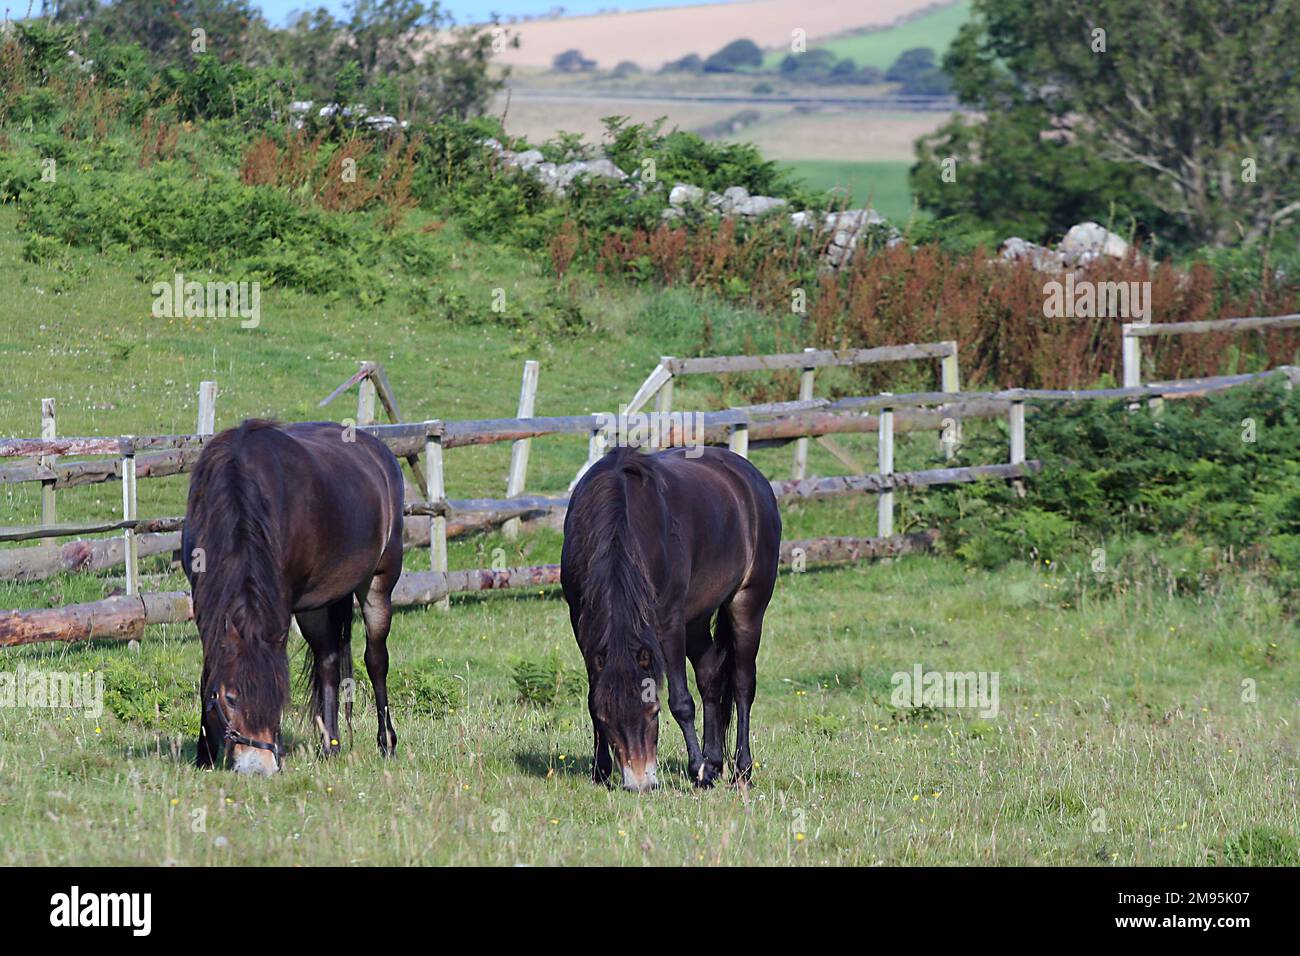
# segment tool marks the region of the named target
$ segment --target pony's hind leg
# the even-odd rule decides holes
[[[719,613],[716,638],[710,636],[709,617],[705,616],[688,625],[688,654],[692,662],[703,705],[704,766],[697,783],[704,786],[712,784],[721,773],[725,758],[725,743],[732,703],[732,674],[731,663],[732,639],[727,616]]]
[[[390,582],[382,575],[376,575],[367,588],[357,592],[366,631],[366,647],[364,659],[375,697],[378,720],[377,742],[382,756],[392,756],[396,753],[397,736],[391,720],[387,687],[389,660],[386,642],[391,626],[391,592],[395,582]]]
[[[321,608],[296,614],[299,627],[312,652],[311,694],[310,711],[314,731],[320,735],[322,753],[328,757],[340,752],[340,740],[338,720],[341,677],[350,673],[350,633],[352,610],[352,597],[350,593],[346,598]]]
[[[734,782],[739,786],[747,786],[751,778],[753,762],[750,747],[750,713],[756,692],[756,660],[760,643],[763,619],[771,591],[769,586],[765,592],[751,588],[741,589],[722,611],[728,617],[733,639],[731,688],[734,695],[737,718],[737,732]]]

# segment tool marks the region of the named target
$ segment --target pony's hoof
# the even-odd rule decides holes
[[[693,783],[697,788],[706,789],[713,787],[720,773],[721,768],[706,760],[691,771],[691,778]]]

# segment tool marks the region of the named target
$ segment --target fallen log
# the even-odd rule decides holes
[[[98,572],[123,564],[124,560],[124,540],[121,535],[104,539],[76,539],[56,548],[44,547],[9,548],[0,550],[0,580],[13,581],[29,581],[42,580],[63,572]],[[161,533],[137,535],[136,540],[139,557],[171,553],[180,548],[180,532]]]
[[[192,619],[192,606],[188,592],[144,592],[58,608],[0,612],[0,647],[52,641],[118,640],[139,638],[147,625],[184,622]],[[404,573],[393,593],[393,603],[399,607],[433,604],[449,594],[553,586],[559,583],[559,566],[554,564],[498,570],[474,569],[448,572],[426,571]],[[926,532],[887,539],[830,537],[785,542],[782,547],[782,562],[789,564],[800,552],[803,561],[813,563],[844,563],[928,550],[938,537],[937,532]]]
[[[121,595],[98,601],[51,609],[0,611],[0,646],[55,641],[82,641],[96,639],[128,640],[140,637],[147,625],[184,622],[192,617],[190,598],[187,592],[147,592],[133,595]]]

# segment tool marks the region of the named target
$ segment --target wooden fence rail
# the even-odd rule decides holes
[[[800,370],[799,400],[807,401],[813,398],[816,368],[848,367],[891,362],[939,359],[941,363],[941,386],[946,393],[959,392],[958,348],[956,341],[950,341],[843,350],[821,350],[807,347],[800,353],[718,356],[683,359],[665,356],[638,389],[625,408],[625,414],[636,414],[654,397],[660,415],[669,413],[673,406],[673,385],[675,377],[693,374],[720,374],[761,371]],[[943,416],[941,444],[945,457],[952,458],[959,440],[959,422]],[[808,436],[796,437],[791,477],[799,480],[806,473]],[[753,436],[740,435],[733,444],[743,444]],[[816,437],[825,444],[830,440],[824,435]]]

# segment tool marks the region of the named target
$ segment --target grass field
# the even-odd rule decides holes
[[[840,0],[805,0],[795,6],[786,0],[741,0],[737,2],[707,3],[642,10],[536,20],[510,26],[521,37],[520,47],[503,51],[495,61],[522,67],[549,67],[557,53],[576,47],[606,70],[627,59],[647,68],[657,68],[663,63],[693,53],[706,57],[736,39],[750,39],[763,49],[788,47],[793,30],[800,29],[814,41],[873,26],[886,26],[929,6],[933,0],[873,0],[869,3],[845,3]]]
[[[852,33],[816,42],[814,48],[830,50],[839,58],[850,57],[859,66],[872,66],[882,70],[889,68],[901,53],[911,48],[928,47],[940,58],[956,36],[959,29],[970,18],[971,8],[970,0],[960,0],[958,2],[883,30]],[[773,68],[779,65],[787,52],[779,51],[765,57],[765,65]]]
[[[593,786],[581,671],[563,603],[555,593],[456,600],[449,614],[422,608],[397,615],[392,640],[399,755],[386,763],[373,751],[373,712],[358,710],[355,742],[329,763],[310,754],[311,733],[290,722],[288,770],[270,781],[193,770],[191,742],[175,734],[194,715],[199,653],[187,627],[160,628],[135,655],[125,647],[61,648],[5,654],[3,666],[107,673],[111,707],[157,704],[160,714],[101,719],[0,710],[0,864],[595,864],[1127,864],[1297,863],[1293,713],[1298,684],[1271,640],[1280,622],[1246,585],[1206,606],[1151,594],[1078,607],[1075,595],[1049,572],[1022,566],[1000,574],[971,574],[950,560],[916,558],[890,565],[783,576],[773,602],[760,661],[755,721],[755,787],[696,792],[684,778],[684,747],[674,724],[661,727],[661,791],[642,797]],[[999,672],[1001,713],[994,718],[890,705],[891,675],[920,663],[927,669]],[[521,700],[515,675],[518,659],[545,670],[553,654],[552,703]],[[1245,675],[1260,675],[1258,703],[1242,703],[1239,683]],[[538,556],[554,559],[557,541],[548,536]]]
[[[912,214],[912,200],[908,180],[909,163],[900,162],[865,162],[814,160],[795,160],[783,164],[804,179],[810,187],[823,191],[833,189],[845,190],[850,200],[850,208],[868,204],[895,223],[905,223]]]
[[[998,572],[975,571],[950,558],[916,557],[889,564],[783,574],[768,617],[755,711],[755,787],[697,792],[683,779],[684,745],[671,721],[661,727],[661,791],[641,798],[592,786],[581,664],[556,590],[456,598],[450,613],[418,608],[397,614],[392,639],[398,758],[379,760],[363,675],[355,739],[330,763],[313,756],[311,731],[292,718],[287,772],[269,782],[192,769],[200,654],[190,625],[152,628],[141,645],[51,646],[0,651],[0,668],[103,674],[108,692],[102,717],[0,706],[0,864],[707,863],[1031,863],[1104,864],[1297,863],[1295,630],[1266,591],[1246,575],[1197,600],[1139,588],[1102,600],[1055,566],[1016,564]],[[523,359],[540,359],[539,415],[611,409],[628,396],[661,354],[694,354],[707,316],[713,352],[798,347],[797,331],[678,291],[654,293],[575,279],[590,330],[566,339],[546,338],[524,323],[453,321],[429,300],[395,297],[375,307],[267,289],[260,328],[242,331],[235,320],[154,320],[149,286],[175,266],[146,258],[77,254],[56,269],[23,262],[10,208],[0,210],[0,280],[23,309],[1,340],[0,435],[34,435],[40,397],[55,396],[63,435],[189,431],[200,379],[219,381],[218,428],[255,413],[291,419],[352,415],[351,395],[323,413],[314,404],[367,358],[383,362],[409,418],[511,415]],[[448,263],[428,286],[472,300],[504,288],[511,315],[527,315],[555,284],[536,259],[469,241],[450,224],[441,232]],[[921,668],[998,674],[998,715],[893,703],[891,676]],[[0,587],[0,607],[54,606],[103,596],[121,584],[111,572]],[[872,532],[875,502],[862,499],[787,508],[786,536]],[[482,566],[500,546],[512,564],[557,561],[560,536],[544,529],[511,544],[496,535],[453,542],[451,567]],[[448,454],[450,495],[501,492],[509,451],[501,446]],[[534,442],[529,490],[561,489],[586,453],[583,440]],[[107,484],[59,493],[61,518],[116,514],[120,486]],[[698,377],[678,386],[680,408],[710,408],[744,400],[737,387]],[[185,479],[141,482],[141,515],[180,514]],[[34,486],[6,486],[0,525],[31,523],[40,510]],[[936,459],[932,434],[900,439],[899,468]],[[183,579],[160,558],[146,562],[147,588],[181,587]],[[773,477],[789,469],[789,449],[756,452],[755,461]],[[845,468],[814,444],[811,471],[841,474]],[[897,392],[926,382],[932,370],[898,369]],[[860,435],[843,443],[869,462],[873,444]],[[899,495],[900,528],[915,526],[906,493]],[[407,567],[429,567],[426,553],[414,551]],[[1258,699],[1243,700],[1243,681],[1254,681]],[[846,386],[819,373],[819,388]]]

